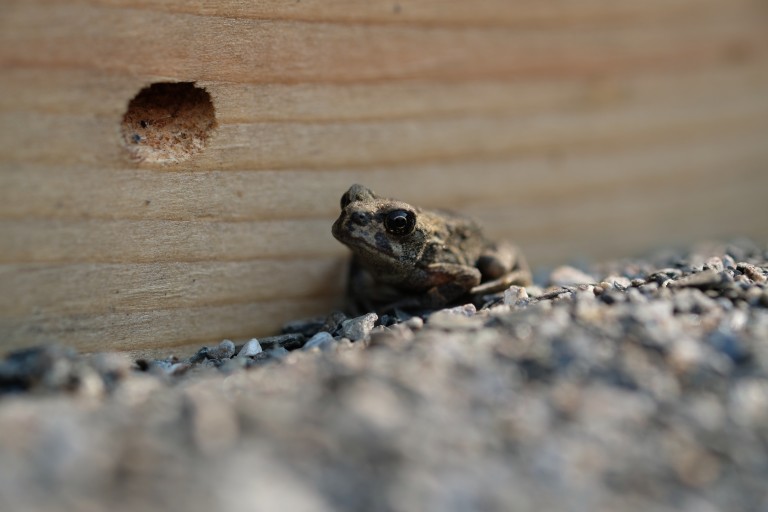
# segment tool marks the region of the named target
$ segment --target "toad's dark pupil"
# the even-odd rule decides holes
[[[344,209],[351,201],[348,193],[346,193],[342,195],[340,203],[341,209]]]
[[[387,214],[385,221],[385,227],[389,233],[397,235],[406,235],[413,231],[415,224],[415,218],[412,212],[404,210],[396,210]]]

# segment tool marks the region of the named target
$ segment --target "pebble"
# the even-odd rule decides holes
[[[573,292],[570,289],[562,287],[556,287],[556,288],[545,291],[536,298],[542,300],[553,300],[558,298],[564,295],[569,295]],[[594,294],[594,288],[593,291]]]
[[[301,334],[307,337],[310,337],[321,330],[324,326],[326,322],[326,317],[312,317],[314,318],[301,319],[288,322],[283,325],[282,332],[284,334]]]
[[[202,362],[206,360],[209,352],[209,347],[205,346],[199,349],[196,353],[189,358],[189,362],[192,364],[197,364]],[[142,360],[138,360],[136,364],[139,364],[142,369],[147,369],[151,366],[149,363]],[[160,360],[156,360],[153,362],[157,362]]]
[[[347,338],[354,342],[365,339],[370,333],[378,319],[378,315],[374,313],[369,313],[361,316],[342,321],[338,336]]]
[[[258,354],[262,353],[263,349],[257,338],[254,338],[245,343],[237,355],[238,358],[252,357]]]
[[[48,380],[47,376],[52,373],[57,362],[61,361],[61,366],[68,365],[74,360],[76,354],[71,350],[59,345],[51,345],[49,346],[37,346],[10,352],[0,364],[0,380],[8,390],[26,390],[34,388]],[[56,382],[50,382],[56,386]]]
[[[412,331],[401,324],[379,330],[375,328],[371,333],[368,347],[377,348],[383,347],[395,350],[399,350],[407,346],[411,343],[414,336]]]
[[[591,275],[571,266],[559,266],[550,273],[549,280],[551,285],[560,287],[584,284],[593,284],[598,280]]]
[[[314,348],[318,348],[322,350],[328,350],[332,348],[336,342],[333,337],[330,333],[325,331],[321,331],[316,334],[305,343],[303,350],[309,350]]]
[[[671,278],[676,279],[682,276],[683,272],[681,269],[668,267],[663,269],[662,269],[655,272],[651,275],[659,275],[666,279]]]
[[[265,353],[272,358],[276,359],[281,360],[288,356],[291,353],[287,349],[281,346],[277,346],[277,347],[266,350],[265,349]]]
[[[700,366],[705,356],[703,348],[699,342],[689,337],[682,337],[675,340],[667,354],[667,358],[674,372],[678,373],[685,373],[692,372]]]
[[[639,286],[639,290],[643,293],[650,295],[657,291],[659,287],[659,283],[654,281],[650,281],[652,282],[647,282]]]
[[[446,330],[476,330],[482,328],[485,322],[480,316],[470,316],[450,312],[443,310],[434,313],[429,316],[426,322],[428,327]]]
[[[189,360],[189,364],[196,364],[207,360],[220,361],[231,358],[235,355],[236,349],[235,344],[230,340],[223,340],[220,344],[213,348],[205,346],[196,352]]]
[[[474,304],[469,303],[459,306],[449,308],[441,309],[435,313],[450,315],[457,315],[466,317],[470,317],[474,316],[478,312]]]
[[[235,344],[229,339],[224,340],[216,347],[207,351],[207,356],[209,359],[218,360],[230,359],[235,355],[236,349]]]
[[[221,400],[220,396],[206,386],[201,382],[197,382],[184,391],[184,400],[189,410],[188,429],[195,447],[202,453],[208,456],[212,456],[229,448],[235,443],[239,436],[239,425],[236,413],[227,402]]]
[[[281,347],[290,350],[301,348],[305,344],[306,338],[302,333],[290,333],[274,336],[261,338],[259,341],[263,349],[269,349]]]
[[[698,272],[671,282],[667,286],[675,288],[692,287],[703,289],[718,289],[722,288],[723,284],[731,280],[727,273],[723,272],[718,272],[710,269]]]
[[[619,289],[624,290],[632,286],[632,281],[628,277],[612,275],[606,278],[600,283],[605,289],[604,283],[608,283],[611,287]]]
[[[343,321],[348,318],[343,312],[335,311],[327,316],[324,323],[318,331],[326,331],[332,333],[336,333],[339,329]]]
[[[511,286],[504,291],[503,298],[503,304],[510,306],[519,306],[526,305],[529,301],[529,296],[525,287],[515,286]]]
[[[414,316],[402,323],[407,327],[412,330],[418,330],[422,328],[424,324],[424,320],[418,316]]]
[[[685,313],[702,314],[718,307],[717,303],[698,289],[694,288],[686,288],[680,290],[674,295],[673,302],[675,311],[679,313]]]
[[[709,269],[713,270],[717,272],[721,272],[725,269],[722,258],[717,257],[712,257],[707,260],[704,266],[705,269]]]
[[[387,327],[398,324],[399,320],[394,315],[384,314],[380,317],[379,322],[381,326]]]
[[[766,277],[760,269],[754,265],[747,263],[737,263],[737,269],[744,273],[751,280],[756,283],[765,283],[767,279]]]
[[[233,357],[233,358],[220,361],[217,366],[218,370],[223,373],[228,374],[233,373],[243,368],[247,368],[252,359],[247,357]]]
[[[730,394],[728,406],[731,416],[735,422],[745,427],[759,429],[765,432],[768,427],[768,380],[761,378],[749,378],[743,380],[735,385]]]
[[[628,301],[634,303],[646,303],[649,299],[644,295],[642,293],[639,289],[635,288],[631,288],[626,290]]]
[[[192,364],[185,362],[179,362],[171,365],[167,368],[167,374],[170,376],[179,376],[185,374],[192,366]]]
[[[722,328],[713,332],[708,336],[707,341],[711,346],[731,359],[734,363],[739,364],[747,362],[751,356],[751,354],[739,336],[728,330]]]

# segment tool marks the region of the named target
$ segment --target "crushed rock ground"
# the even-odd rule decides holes
[[[512,289],[487,299],[483,308],[468,305],[414,316],[403,312],[347,318],[341,313],[289,323],[282,334],[237,345],[227,340],[203,348],[191,357],[133,361],[115,353],[82,355],[56,345],[9,353],[0,365],[0,511],[200,510],[373,511],[768,511],[768,249],[740,241],[584,269],[560,267],[539,277],[539,286]]]

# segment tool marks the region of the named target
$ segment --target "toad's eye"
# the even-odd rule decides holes
[[[340,201],[340,205],[342,210],[348,205],[350,204],[351,200],[351,199],[348,192],[343,194]]]
[[[414,230],[416,222],[416,218],[413,212],[406,210],[394,210],[386,215],[384,222],[385,227],[388,232],[394,235],[403,236],[409,234]]]

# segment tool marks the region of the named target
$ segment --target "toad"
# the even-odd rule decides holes
[[[357,307],[370,311],[383,311],[395,308],[438,308],[457,303],[462,300],[476,300],[484,295],[501,291],[514,284],[527,285],[531,283],[531,275],[524,259],[516,247],[507,243],[494,243],[485,238],[479,225],[470,219],[450,212],[424,210],[401,201],[380,197],[364,186],[355,184],[340,198],[341,214],[331,227],[333,236],[348,247],[353,253],[348,286],[349,297]]]

